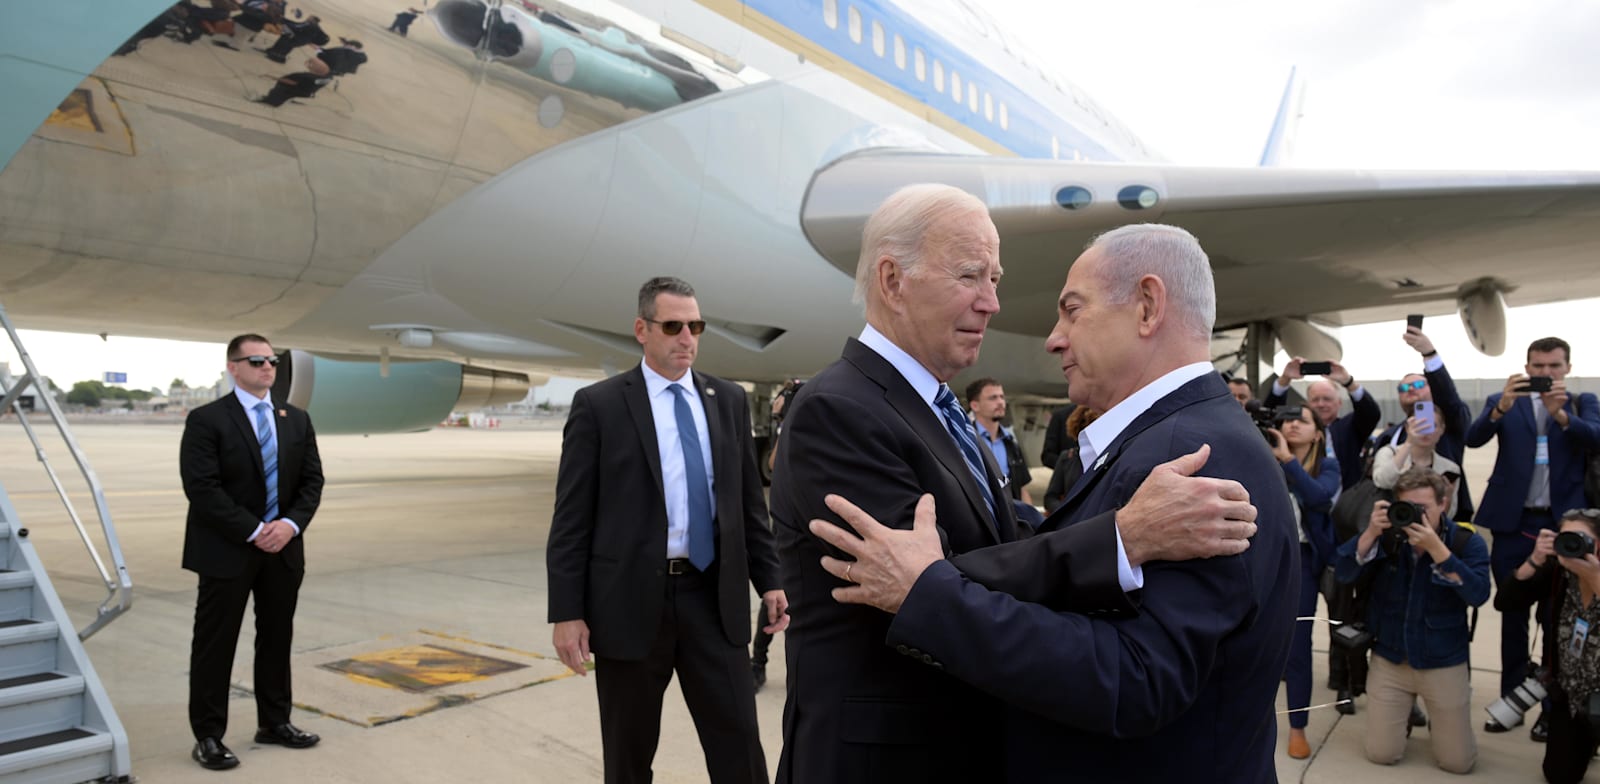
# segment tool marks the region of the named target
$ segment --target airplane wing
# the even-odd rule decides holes
[[[802,224],[810,242],[830,262],[853,276],[863,223],[880,200],[903,185],[931,181],[956,185],[987,201],[1001,237],[1002,311],[992,322],[994,328],[1042,337],[1054,326],[1054,306],[1069,264],[1095,234],[1136,221],[1179,225],[1196,235],[1212,259],[1218,290],[1218,329],[1274,319],[1302,319],[1338,325],[1397,319],[1408,313],[1442,314],[1456,311],[1458,298],[1497,291],[1513,306],[1600,295],[1600,172],[1420,172],[1199,168],[1157,164],[1110,164],[870,151],[840,159],[815,174],[803,205]]]

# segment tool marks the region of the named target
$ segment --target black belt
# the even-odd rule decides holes
[[[1545,507],[1524,507],[1524,513],[1531,513],[1549,515],[1552,513],[1552,508],[1547,506]]]
[[[671,558],[667,560],[667,574],[677,576],[698,575],[702,572],[694,566],[688,558]]]

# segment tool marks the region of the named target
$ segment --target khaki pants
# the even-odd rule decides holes
[[[1380,764],[1393,765],[1403,757],[1407,743],[1406,728],[1412,704],[1417,696],[1421,696],[1430,719],[1429,733],[1438,767],[1452,773],[1469,773],[1476,762],[1476,742],[1471,725],[1469,669],[1465,663],[1449,667],[1419,670],[1403,664],[1397,665],[1374,653],[1371,658],[1367,692],[1369,707],[1364,748],[1368,760]]]

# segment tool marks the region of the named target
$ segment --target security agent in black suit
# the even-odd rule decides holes
[[[770,634],[786,629],[788,617],[755,454],[746,395],[740,386],[690,370],[704,325],[692,287],[677,278],[654,278],[641,289],[634,332],[645,353],[640,367],[582,389],[575,395],[564,431],[547,557],[549,612],[555,647],[564,664],[583,676],[592,650],[599,703],[606,783],[650,782],[665,688],[676,671],[705,754],[713,784],[767,782],[767,767],[758,734],[754,694],[746,648],[751,632],[748,585],[754,585],[767,609]]]
[[[1311,383],[1307,391],[1307,404],[1325,428],[1330,450],[1341,466],[1360,466],[1362,448],[1381,420],[1382,414],[1378,404],[1339,362],[1333,362],[1330,374],[1325,378]],[[1289,382],[1302,377],[1301,366],[1306,360],[1296,356],[1284,368],[1265,401],[1265,405],[1276,408],[1286,404]],[[1360,471],[1352,469],[1341,473],[1342,489],[1348,489],[1364,478]],[[1350,395],[1353,411],[1341,417],[1338,413],[1342,405],[1339,388],[1343,389]]]
[[[1282,586],[1298,568],[1291,501],[1267,449],[1209,362],[1209,340],[1215,305],[1209,263],[1192,236],[1172,226],[1126,226],[1101,236],[1072,266],[1060,302],[1060,317],[1046,347],[1057,354],[1078,403],[1106,412],[1079,435],[1087,471],[1037,536],[945,559],[934,523],[935,500],[922,498],[911,531],[884,528],[837,496],[828,502],[863,538],[819,519],[811,529],[856,560],[822,559],[828,573],[857,585],[834,592],[838,599],[895,612],[886,643],[1006,701],[1004,764],[984,780],[1014,781],[1258,782],[1274,780],[1274,703],[1294,620],[1293,602]],[[1073,612],[1071,576],[1085,565],[1081,554],[1061,545],[1079,529],[1108,524],[1120,529],[1129,558],[1143,573],[1137,616]],[[1175,563],[1168,553],[1146,553],[1128,523],[1173,509],[1215,526],[1210,554],[1228,556]],[[1173,484],[1209,489],[1211,497],[1177,502],[1158,491]],[[967,510],[937,507],[939,525]]]
[[[995,781],[1003,769],[1005,708],[992,697],[939,671],[920,650],[885,642],[892,616],[871,608],[836,603],[831,592],[849,585],[847,567],[828,574],[822,556],[840,553],[806,529],[812,518],[840,519],[824,504],[828,493],[843,494],[880,519],[907,521],[921,494],[930,493],[943,511],[935,546],[946,553],[964,553],[1017,540],[1025,532],[1014,522],[993,454],[976,444],[970,425],[944,382],[975,362],[988,321],[998,309],[998,236],[982,202],[948,185],[915,185],[893,194],[866,223],[857,275],[857,298],[865,302],[868,327],[845,345],[842,357],[810,380],[792,402],[778,453],[771,498],[785,585],[797,608],[787,642],[788,690],[778,783]],[[1054,582],[1069,598],[1066,605],[1096,612],[1125,608],[1116,523],[1108,516],[1054,535],[1052,555],[1067,565]],[[1187,546],[1193,536],[1129,518],[1121,534],[1131,553],[1149,540]],[[1170,505],[1187,513],[1207,506],[1198,492]]]
[[[1070,448],[1071,444],[1067,432],[1067,420],[1075,408],[1076,404],[1070,403],[1053,411],[1047,425],[1041,455],[1041,465],[1055,467],[1063,450]]]
[[[256,742],[306,749],[320,740],[289,723],[292,700],[289,661],[294,613],[305,566],[303,535],[318,509],[324,479],[314,431],[306,412],[270,397],[278,360],[268,340],[251,333],[234,338],[227,347],[227,371],[236,383],[234,392],[189,413],[180,447],[180,474],[189,503],[182,566],[199,574],[190,670],[189,718],[197,743],[192,756],[207,769],[228,769],[240,763],[224,743],[231,675],[238,636],[247,602],[253,595],[256,620],[254,680],[257,709]]]

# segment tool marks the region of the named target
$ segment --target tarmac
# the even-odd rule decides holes
[[[187,667],[196,578],[179,567],[186,505],[176,470],[181,423],[172,418],[153,424],[82,424],[73,429],[103,484],[135,588],[134,607],[85,644],[130,737],[134,775],[142,782],[291,781],[314,782],[425,782],[452,781],[586,782],[602,780],[598,713],[591,679],[572,676],[555,657],[546,616],[544,557],[560,443],[559,419],[491,430],[441,429],[404,435],[322,437],[320,446],[328,482],[321,509],[307,531],[307,575],[300,594],[294,650],[296,724],[324,739],[312,750],[292,750],[253,744],[250,624],[241,632],[228,743],[243,761],[237,770],[205,771],[188,758],[193,742],[186,721]],[[0,421],[0,476],[78,627],[87,622],[106,593],[20,427]],[[1404,761],[1392,767],[1369,763],[1361,752],[1366,710],[1363,697],[1354,716],[1340,716],[1330,706],[1310,712],[1311,759],[1294,761],[1285,754],[1287,721],[1280,716],[1277,771],[1282,782],[1424,782],[1456,780],[1434,766],[1427,729],[1414,731]],[[1527,726],[1500,735],[1481,732],[1484,708],[1498,693],[1499,615],[1483,610],[1472,649],[1473,721],[1480,750],[1474,777],[1493,782],[1539,782],[1543,747],[1528,740]],[[655,778],[666,783],[707,781],[698,741],[678,689],[668,688]],[[782,640],[774,644],[767,686],[757,697],[763,744],[774,773],[781,748],[780,722],[786,689]],[[1326,681],[1327,627],[1317,625],[1313,705],[1334,702]],[[54,431],[41,431],[51,463],[75,489],[83,487]],[[1466,468],[1478,498],[1492,463],[1493,448],[1470,451]],[[80,513],[94,513],[85,492],[78,499]],[[1063,760],[1063,780],[1070,780],[1071,760]]]

